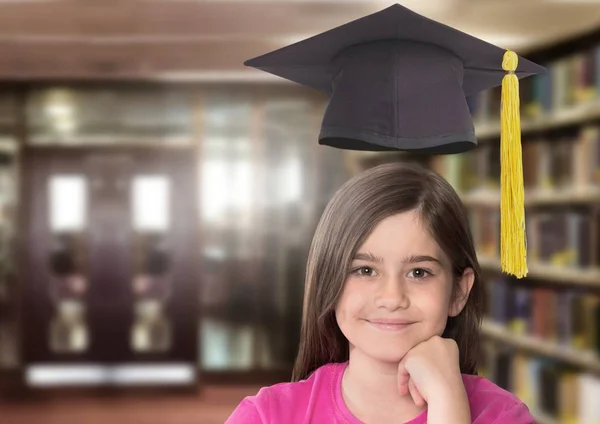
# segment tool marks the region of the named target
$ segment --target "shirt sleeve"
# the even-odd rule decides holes
[[[491,424],[536,424],[536,421],[525,404],[521,402],[516,403],[511,407],[502,412]]]
[[[229,417],[224,424],[264,424],[254,403],[250,400],[246,398],[242,401],[232,413]]]

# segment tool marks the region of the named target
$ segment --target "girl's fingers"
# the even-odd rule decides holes
[[[410,379],[410,375],[409,374],[406,370],[402,365],[399,366],[398,379],[398,388],[401,396],[405,396],[409,393],[409,389],[408,384]]]
[[[414,383],[412,379],[410,379],[408,383],[408,388],[412,398],[416,405],[421,406],[425,404],[425,401],[421,395],[418,389]]]

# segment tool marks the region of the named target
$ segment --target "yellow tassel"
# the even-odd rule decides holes
[[[507,73],[502,81],[501,116],[501,215],[500,223],[501,227],[500,255],[502,271],[520,278],[527,276],[527,246],[525,227],[524,194],[520,118],[519,79],[514,73],[518,64],[518,57],[513,51],[505,51],[502,67]]]

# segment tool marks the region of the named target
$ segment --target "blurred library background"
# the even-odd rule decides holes
[[[393,2],[344,0],[244,1],[90,0],[0,1],[0,422],[29,424],[114,421],[223,423],[240,400],[265,385],[289,380],[299,338],[306,257],[314,228],[329,198],[344,181],[361,170],[391,161],[415,161],[435,169],[454,185],[467,207],[487,290],[480,373],[519,396],[531,409],[539,423],[599,424],[600,416],[600,0],[486,0],[400,1],[415,11],[523,55],[547,67],[548,73],[520,81],[529,265],[529,277],[518,281],[501,273],[499,262],[499,87],[468,99],[480,145],[466,154],[434,157],[404,153],[353,152],[318,146],[317,137],[327,99],[313,91],[242,66],[243,61],[387,7]]]

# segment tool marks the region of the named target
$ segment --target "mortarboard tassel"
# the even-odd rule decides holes
[[[501,217],[500,222],[501,228],[500,259],[503,272],[522,278],[527,275],[527,256],[524,208],[524,190],[521,139],[520,116],[519,81],[515,73],[518,63],[518,57],[513,51],[505,51],[502,67],[507,73],[502,80],[501,109],[501,203]]]

